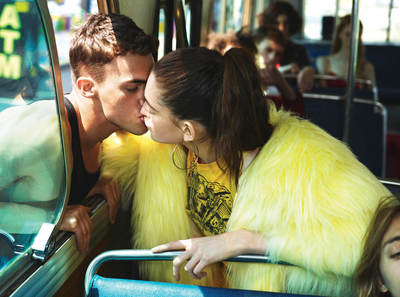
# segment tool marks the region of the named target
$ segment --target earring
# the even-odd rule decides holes
[[[177,165],[175,161],[175,153],[178,146],[178,144],[175,144],[175,145],[172,152],[172,161],[175,167],[181,170],[190,170],[192,169],[197,165],[198,161],[199,158],[197,154],[196,155],[196,159],[194,160],[189,168],[188,167],[182,168]],[[198,147],[196,146],[195,146],[196,148]]]

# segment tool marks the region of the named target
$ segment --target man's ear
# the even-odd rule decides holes
[[[183,121],[181,125],[182,125],[181,128],[183,132],[183,140],[186,142],[190,142],[194,140],[195,140],[197,131],[196,132],[196,127],[192,121]]]
[[[76,85],[80,93],[83,97],[93,98],[96,94],[96,85],[92,78],[88,77],[79,77],[76,82]]]

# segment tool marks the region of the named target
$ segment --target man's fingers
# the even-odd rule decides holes
[[[87,212],[89,208],[85,208],[80,214],[79,219],[79,223],[81,230],[83,238],[82,239],[83,244],[84,248],[84,251],[87,251],[89,247],[90,243],[91,232],[92,228],[92,223],[89,216]]]
[[[76,227],[75,233],[76,241],[78,250],[82,252],[84,252],[86,248],[86,245],[84,241],[85,237],[83,229],[84,228],[80,225]]]
[[[112,224],[116,223],[115,222],[115,219],[118,212],[120,201],[119,188],[115,183],[111,183],[107,188],[106,193],[107,200],[109,208],[109,219]]]

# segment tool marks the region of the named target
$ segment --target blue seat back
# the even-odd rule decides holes
[[[398,81],[398,69],[400,69],[400,59],[396,59],[400,50],[400,46],[393,44],[366,44],[364,45],[366,57],[374,66],[376,79],[379,92],[379,100],[383,102],[390,101],[398,102],[400,99],[400,87]],[[306,49],[314,68],[316,68],[315,61],[318,56],[330,55],[331,42],[327,41],[310,41],[302,40],[295,42],[303,45]],[[358,94],[357,97],[361,97]]]
[[[349,146],[358,159],[377,176],[384,177],[385,172],[386,130],[386,109],[380,104],[375,102],[355,99],[354,101],[351,115],[350,136]],[[343,137],[344,124],[345,100],[331,99],[314,97],[310,98],[304,97],[305,109],[305,117],[322,128],[336,138],[341,140]]]
[[[306,297],[305,295],[289,294],[276,293],[257,291],[233,289],[219,288],[200,286],[178,284],[146,281],[109,278],[102,277],[98,275],[94,275],[89,297],[129,297],[133,296],[138,297],[175,297],[180,296],[184,297],[223,296],[242,297],[249,296],[284,297]]]
[[[97,275],[96,272],[102,263],[113,260],[144,261],[155,261],[166,260],[170,261],[183,252],[178,251],[159,253],[153,253],[149,250],[113,250],[102,253],[92,260],[87,269],[85,276],[85,290],[86,296],[97,297],[111,297],[116,296],[120,297],[131,296],[191,296],[259,296],[282,297],[305,297],[309,295],[303,295],[276,293],[267,292],[220,288],[199,286],[157,282],[137,280],[113,278],[107,278]],[[241,255],[233,258],[225,259],[225,261],[253,263],[259,263],[272,264],[268,256],[254,255]],[[285,262],[274,262],[274,264],[287,265],[292,265]]]

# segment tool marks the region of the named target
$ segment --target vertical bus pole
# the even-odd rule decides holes
[[[359,36],[359,19],[358,15],[359,9],[359,0],[353,0],[352,7],[352,20],[351,31],[352,33],[350,45],[350,52],[348,68],[348,77],[345,96],[346,103],[345,106],[344,129],[343,134],[343,141],[347,143],[349,142],[351,119],[351,110],[353,101],[354,91],[354,85],[355,77],[357,66],[358,48]]]

